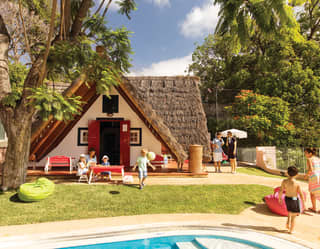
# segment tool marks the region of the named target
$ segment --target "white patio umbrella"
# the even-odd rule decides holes
[[[221,132],[222,136],[223,137],[227,137],[227,133],[230,131],[231,132],[233,136],[235,136],[240,139],[245,138],[247,138],[247,132],[245,131],[240,130],[236,129],[228,129],[230,130],[226,130]]]

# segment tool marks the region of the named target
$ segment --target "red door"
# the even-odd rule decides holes
[[[130,166],[130,121],[126,120],[127,121],[120,121],[120,164],[126,166]]]
[[[100,121],[93,120],[89,120],[88,127],[88,151],[90,148],[94,148],[96,151],[97,162],[98,161],[99,161],[100,143]]]

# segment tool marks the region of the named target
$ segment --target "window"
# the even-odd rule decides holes
[[[130,146],[141,146],[142,144],[142,129],[140,128],[131,128],[130,131]]]
[[[78,128],[78,146],[88,146],[88,128]]]
[[[105,113],[110,114],[114,113],[118,113],[119,111],[119,96],[117,95],[110,95],[110,97],[108,97],[105,95],[103,95],[103,101],[102,112]]]

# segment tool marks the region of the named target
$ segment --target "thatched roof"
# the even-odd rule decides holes
[[[204,159],[209,159],[209,135],[206,123],[206,117],[201,103],[200,92],[198,86],[200,80],[196,77],[190,77],[178,76],[176,77],[124,77],[117,89],[121,95],[128,103],[153,133],[169,150],[177,160],[181,162],[187,158],[189,145],[194,144],[200,144],[204,146]],[[86,85],[80,78],[67,89],[68,84],[61,84],[60,92],[65,88],[64,95],[75,94],[83,97],[84,104],[82,113],[72,121],[66,122],[58,121],[51,118],[47,121],[40,121],[34,123],[32,131],[32,137],[30,155],[35,153],[38,161],[42,158],[58,145],[81,117],[90,107],[98,97],[96,93],[95,84]]]
[[[164,135],[164,139],[174,147],[179,159],[185,159],[189,150],[189,145],[194,144],[199,144],[204,146],[204,157],[208,159],[210,150],[209,144],[210,140],[209,134],[207,128],[207,122],[201,100],[200,91],[198,85],[200,81],[198,77],[185,76],[157,77],[144,76],[138,77],[126,77],[127,80],[123,82],[124,86],[135,99],[147,116],[151,118],[153,123],[160,129],[160,133]]]

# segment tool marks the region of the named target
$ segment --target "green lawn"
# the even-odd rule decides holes
[[[286,177],[271,174],[266,172],[261,169],[251,167],[247,167],[245,168],[239,168],[238,167],[237,172],[246,174],[250,175],[254,175],[267,177],[278,178],[284,179]]]
[[[54,195],[43,201],[35,203],[23,203],[19,202],[13,197],[15,193],[4,193],[0,194],[0,206],[1,208],[0,225],[8,225],[34,223],[53,221],[79,219],[85,218],[108,217],[128,215],[169,213],[212,213],[237,214],[246,208],[257,203],[261,203],[264,196],[272,192],[272,188],[258,185],[199,185],[177,186],[146,186],[142,191],[135,187],[119,185],[65,185],[61,184],[56,186],[56,190]]]

